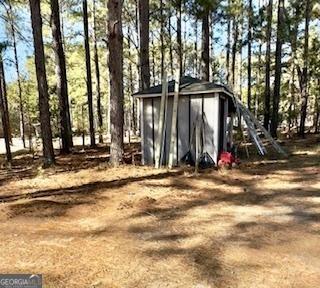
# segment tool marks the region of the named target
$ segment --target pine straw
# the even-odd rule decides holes
[[[207,171],[195,177],[189,170],[166,171],[138,166],[126,165],[116,168],[111,168],[101,162],[92,163],[92,159],[79,154],[57,160],[70,163],[67,171],[62,165],[48,171],[33,171],[27,175],[4,177],[1,183],[0,226],[0,269],[2,273],[43,273],[45,287],[203,287],[318,287],[320,283],[320,233],[319,168],[320,154],[314,138],[304,142],[292,141],[288,144],[294,155],[288,159],[256,159],[250,162],[246,160],[239,169],[223,171]],[[102,157],[104,152],[100,151],[94,155]]]

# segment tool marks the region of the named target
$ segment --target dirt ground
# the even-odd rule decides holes
[[[130,165],[114,168],[108,167],[105,163],[108,156],[104,149],[80,151],[70,156],[59,156],[57,166],[47,171],[42,170],[38,164],[26,155],[16,155],[12,171],[0,170],[0,273],[42,273],[47,288],[70,287],[105,287],[109,288],[124,287],[191,287],[198,288],[221,287],[320,287],[320,139],[314,136],[306,140],[287,140],[285,146],[291,153],[290,159],[279,159],[272,157],[265,159],[255,157],[249,161],[244,161],[238,169],[217,171],[212,169],[196,176],[187,168],[170,171]]]

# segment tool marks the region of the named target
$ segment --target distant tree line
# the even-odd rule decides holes
[[[57,0],[39,1],[0,0],[0,17],[6,33],[0,37],[0,104],[2,128],[7,150],[7,162],[11,161],[10,147],[12,135],[19,135],[24,146],[32,136],[33,124],[40,123],[44,166],[55,164],[55,155],[53,147],[53,137],[61,138],[61,153],[68,153],[72,151],[74,135],[89,134],[91,148],[96,146],[96,135],[100,144],[104,143],[104,135],[111,133],[111,162],[116,165],[121,163],[123,155],[124,132],[139,134],[139,103],[130,96],[134,91],[147,89],[152,85],[160,83],[165,71],[172,78],[178,68],[182,76],[187,74],[208,81],[222,82],[232,88],[234,92],[261,121],[274,137],[278,137],[279,125],[304,137],[307,131],[319,132],[320,110],[320,18],[320,4],[315,0],[269,0],[265,1],[239,0],[91,0]],[[19,53],[24,45],[34,54],[22,60]],[[10,75],[10,81],[6,80],[6,67],[15,72],[15,76]]]

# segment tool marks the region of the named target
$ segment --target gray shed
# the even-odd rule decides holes
[[[228,143],[232,143],[232,115],[235,111],[232,97],[232,93],[226,86],[205,81],[187,76],[181,78],[178,107],[177,124],[177,136],[174,157],[174,161],[175,165],[179,165],[184,156],[189,150],[193,156],[196,152],[193,143],[193,133],[197,119],[202,118],[205,125],[202,141],[202,150],[208,153],[217,165],[219,152],[227,150]],[[141,138],[142,160],[142,164],[147,165],[154,165],[155,161],[155,143],[158,132],[160,103],[161,99],[162,85],[156,85],[147,90],[136,93],[132,96],[140,99]],[[168,162],[169,155],[170,135],[173,105],[173,99],[175,80],[168,82],[168,95],[167,108],[165,112],[166,122],[163,160],[164,164]]]

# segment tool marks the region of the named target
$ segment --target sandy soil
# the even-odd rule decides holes
[[[58,158],[58,166],[45,172],[25,156],[16,156],[12,172],[0,171],[0,273],[43,273],[45,287],[55,288],[62,287],[162,287],[205,288],[216,287],[320,287],[320,152],[319,139],[312,137],[308,141],[302,140],[290,141],[285,144],[292,153],[290,159],[261,159],[257,157],[249,162],[244,162],[239,169],[219,171],[207,171],[195,177],[189,169],[169,171],[130,165],[125,165],[119,168],[110,168],[105,163],[107,152],[102,149]]]

